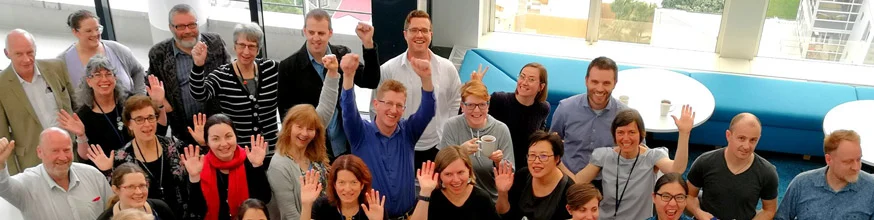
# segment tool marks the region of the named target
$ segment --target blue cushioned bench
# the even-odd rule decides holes
[[[710,119],[694,129],[690,142],[697,144],[705,144],[719,146],[726,145],[725,131],[732,117],[741,112],[751,112],[759,117],[763,125],[762,137],[756,150],[762,150],[805,155],[823,155],[822,150],[823,133],[822,126],[824,116],[831,108],[845,102],[861,99],[874,99],[874,88],[815,82],[704,72],[688,72],[672,70],[690,76],[705,85],[713,93],[716,103],[714,112]],[[466,54],[460,72],[463,83],[469,80],[469,74],[477,68],[479,64],[491,66],[483,81],[491,91],[514,91],[518,73],[524,65],[530,62],[542,63],[548,70],[549,93],[548,99],[554,111],[560,100],[586,92],[584,77],[589,61],[585,60],[543,56],[479,49],[470,49]],[[656,134],[653,138],[667,140],[676,140],[676,133],[672,134]],[[620,71],[641,67],[626,65],[618,65]]]

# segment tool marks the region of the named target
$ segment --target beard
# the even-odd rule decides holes
[[[175,41],[179,43],[182,46],[186,48],[193,48],[201,39],[201,38],[200,34],[196,34],[195,39],[186,41],[186,40],[180,38],[174,33],[173,37]]]

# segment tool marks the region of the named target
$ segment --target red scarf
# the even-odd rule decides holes
[[[213,220],[218,218],[220,207],[219,195],[216,169],[225,170],[230,170],[228,184],[229,188],[227,198],[230,213],[232,217],[237,216],[238,207],[249,197],[248,186],[244,163],[247,158],[246,151],[242,148],[238,146],[234,153],[234,157],[229,161],[222,161],[217,158],[211,150],[205,157],[205,161],[201,175],[201,187],[207,206],[207,214],[205,219]]]

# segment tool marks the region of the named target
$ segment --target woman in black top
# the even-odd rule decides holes
[[[205,215],[205,219],[214,220],[229,220],[237,217],[238,208],[246,199],[255,198],[268,203],[272,196],[266,174],[266,166],[263,166],[267,148],[267,144],[261,135],[251,137],[252,147],[247,146],[244,148],[237,145],[232,120],[223,114],[216,114],[208,118],[204,127],[206,143],[209,147],[209,151],[205,156],[200,156],[200,147],[188,145],[181,159],[189,175],[190,198],[189,205],[191,212]]]
[[[438,151],[434,162],[427,161],[418,172],[417,176],[420,186],[419,200],[411,217],[412,220],[440,219],[471,220],[479,220],[500,219],[492,203],[489,195],[482,189],[475,187],[475,177],[472,170],[472,164],[468,155],[460,146],[450,146]],[[432,192],[436,188],[440,189],[436,193]]]
[[[58,115],[59,126],[77,136],[77,148],[79,157],[84,163],[94,166],[93,162],[87,157],[89,145],[93,145],[102,149],[107,157],[112,151],[120,148],[132,139],[130,132],[122,119],[123,103],[130,95],[130,91],[126,91],[115,74],[116,70],[112,65],[109,59],[99,54],[92,57],[86,65],[86,73],[76,94],[76,113],[71,115],[63,109]],[[158,103],[162,103],[164,99],[164,85],[153,76],[149,76],[150,85],[147,89],[149,95]],[[167,133],[167,121],[162,107],[155,113],[159,115],[157,131]]]
[[[526,155],[522,152],[527,152],[528,143],[528,137],[537,130],[546,130],[546,120],[550,111],[550,104],[546,101],[548,88],[547,77],[547,71],[544,66],[536,62],[532,62],[523,66],[517,78],[517,85],[514,92],[495,92],[491,94],[489,115],[506,124],[510,131],[515,152],[514,157],[516,164],[527,160]],[[483,71],[475,72],[471,74],[471,80],[481,80],[488,69],[488,67]]]
[[[566,209],[567,200],[565,196],[567,189],[574,184],[573,179],[563,174],[557,166],[563,153],[563,146],[562,139],[555,133],[549,134],[543,131],[538,131],[531,135],[529,147],[526,152],[528,168],[521,169],[514,174],[511,166],[503,164],[496,171],[495,179],[498,190],[498,199],[496,203],[496,210],[506,219],[520,219],[525,216],[529,219],[546,220],[550,219],[557,220],[571,219],[571,216]]]
[[[125,163],[113,170],[113,176],[110,182],[112,189],[115,194],[110,199],[110,204],[106,211],[97,218],[99,220],[108,220],[112,218],[114,214],[122,210],[131,209],[142,210],[154,216],[154,220],[173,220],[177,219],[167,204],[160,200],[156,199],[147,199],[149,192],[149,182],[144,171],[137,166],[131,163]]]
[[[385,211],[385,196],[380,197],[379,192],[371,188],[372,179],[368,168],[360,157],[348,154],[337,158],[332,165],[328,175],[327,198],[319,196],[322,186],[319,182],[320,173],[311,169],[300,179],[301,193],[301,208],[300,219],[329,219],[378,220],[387,219],[388,215]]]

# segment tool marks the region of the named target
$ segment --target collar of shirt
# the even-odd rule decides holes
[[[173,52],[174,56],[184,55],[188,56],[192,56],[189,54],[185,53],[178,48],[174,42],[172,46],[171,47],[173,48]]]
[[[375,135],[377,135],[377,137],[385,137],[390,139],[396,136],[402,129],[401,122],[399,121],[395,129],[391,135],[390,136],[386,136],[381,133],[377,125],[375,124],[378,122],[373,122],[374,127],[373,127],[375,131],[374,132]]]
[[[317,62],[308,49],[308,46],[307,48],[307,54],[309,58],[309,60],[313,63],[314,67],[316,65],[323,66]],[[326,54],[324,55],[331,55],[332,53],[329,46],[326,46]]]
[[[832,188],[828,185],[827,180],[827,174],[828,166],[822,167],[822,169],[815,171],[818,177],[814,179],[814,186],[825,189],[830,192],[834,192]],[[839,191],[834,193],[838,193],[846,191],[852,191],[859,192],[858,186],[859,181],[862,181],[862,177],[859,177],[856,183],[849,183]],[[862,175],[861,171],[859,175]]]
[[[404,58],[402,59],[401,60],[401,66],[405,66],[409,63],[409,59],[407,55],[409,51],[410,50],[408,50],[403,53],[399,55]],[[432,65],[432,66],[438,61],[435,56],[438,56],[435,54],[429,48],[430,57],[430,61]]]
[[[50,189],[50,190],[55,188],[56,187],[63,190],[63,187],[59,186],[48,174],[48,172],[44,164],[40,164],[40,169],[42,178],[45,180],[48,185]],[[71,164],[69,172],[69,175],[70,181],[68,189],[65,191],[68,191],[72,189],[76,186],[79,181],[79,177],[76,174],[76,172],[74,172],[72,164]]]
[[[34,78],[30,81],[32,81],[38,77],[41,78],[41,72],[40,72],[36,61],[34,61]],[[16,76],[19,80],[19,82],[23,84],[23,83],[27,82],[18,74],[13,65],[12,69]]]
[[[601,110],[604,110],[609,111],[613,111],[617,110],[619,106],[617,104],[613,99],[614,98],[610,97],[608,99],[608,103],[604,109]],[[587,93],[581,94],[583,96],[580,100],[580,104],[581,106],[594,112],[594,110],[593,110],[588,102],[588,97]]]

